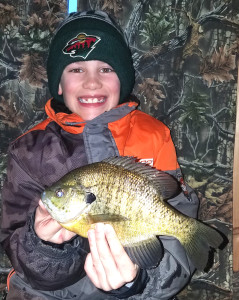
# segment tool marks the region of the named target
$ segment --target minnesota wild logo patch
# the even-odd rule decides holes
[[[85,59],[94,49],[97,43],[101,40],[100,37],[88,35],[84,33],[79,33],[76,37],[67,42],[66,46],[62,50],[64,54],[68,54],[72,57],[81,57]]]

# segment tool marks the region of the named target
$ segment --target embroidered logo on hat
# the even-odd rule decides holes
[[[67,44],[62,50],[64,54],[68,54],[72,57],[81,57],[85,59],[95,48],[96,44],[102,39],[100,37],[88,35],[84,33],[79,33],[76,37],[67,42]]]

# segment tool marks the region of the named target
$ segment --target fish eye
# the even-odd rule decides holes
[[[59,190],[55,190],[57,191],[55,192],[57,197],[60,198],[64,196],[64,190],[62,189],[57,189]]]
[[[96,199],[96,196],[92,193],[87,193],[86,196],[86,203],[89,204],[93,203]]]

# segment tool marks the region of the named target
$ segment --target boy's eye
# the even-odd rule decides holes
[[[70,72],[75,73],[80,73],[84,71],[80,68],[76,68],[71,70],[70,71]]]
[[[103,67],[100,71],[100,72],[105,73],[115,72],[114,71],[112,68],[106,67],[104,69]]]

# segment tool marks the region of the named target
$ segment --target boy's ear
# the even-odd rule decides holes
[[[62,90],[61,83],[59,83],[58,91],[58,95],[62,95]]]

